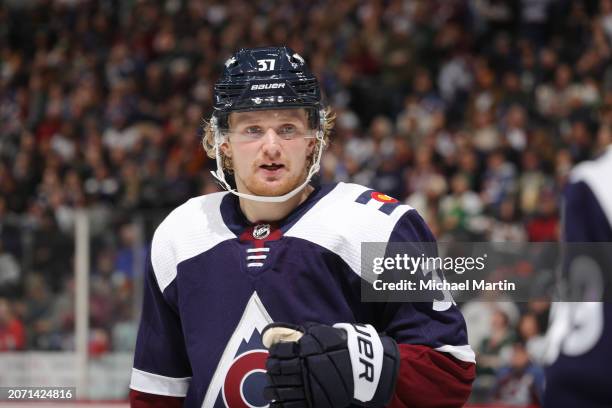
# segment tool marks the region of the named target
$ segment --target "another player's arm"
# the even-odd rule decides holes
[[[130,406],[137,408],[166,408],[181,407],[187,392],[191,375],[191,369],[187,355],[179,317],[176,308],[176,281],[162,282],[165,288],[161,289],[155,272],[168,272],[163,269],[173,266],[166,252],[169,248],[157,231],[153,242],[151,260],[147,260],[142,315],[137,340],[130,389]]]
[[[579,181],[574,183],[568,184],[564,192],[562,226],[562,237],[565,242],[609,242],[612,238],[612,230],[609,222],[600,204],[591,189],[585,181]]]

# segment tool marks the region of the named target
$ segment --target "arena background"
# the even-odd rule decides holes
[[[218,190],[208,173],[214,167],[199,144],[202,120],[211,114],[211,89],[225,59],[241,46],[288,45],[308,60],[338,118],[331,145],[322,162],[321,181],[349,181],[369,185],[417,208],[440,241],[558,241],[560,195],[572,165],[595,156],[611,139],[609,127],[612,120],[611,1],[529,0],[246,1],[141,0],[3,0],[0,9],[0,386],[76,386],[78,399],[86,406],[125,406],[141,301],[143,261],[153,230],[171,209],[193,196]],[[549,302],[462,304],[479,365],[471,401],[475,407],[536,405],[543,385],[540,348],[548,323]]]

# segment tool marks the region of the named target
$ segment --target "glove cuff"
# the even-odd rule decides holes
[[[366,404],[366,407],[380,407],[387,406],[390,402],[394,394],[401,361],[398,345],[394,339],[385,335],[381,335],[380,338],[383,345],[384,353],[383,367],[381,373],[381,379],[376,394],[370,403]]]
[[[352,367],[354,391],[353,398],[359,405],[370,407],[381,407],[386,405],[390,400],[393,394],[398,373],[400,360],[398,347],[394,340],[387,336],[380,336],[372,325],[339,323],[334,325],[335,328],[343,329],[347,334],[347,345]]]

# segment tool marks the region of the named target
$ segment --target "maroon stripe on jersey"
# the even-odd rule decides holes
[[[182,397],[167,396],[147,393],[135,390],[130,390],[129,396],[130,406],[132,408],[181,408],[183,405],[184,398]]]

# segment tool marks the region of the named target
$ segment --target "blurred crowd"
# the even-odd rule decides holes
[[[134,304],[139,264],[154,226],[172,208],[190,197],[218,190],[207,172],[213,167],[200,145],[202,119],[211,116],[212,87],[226,58],[241,46],[288,45],[305,57],[320,80],[328,104],[337,112],[336,129],[322,163],[321,182],[346,181],[369,185],[417,208],[440,241],[557,241],[559,234],[559,198],[572,165],[595,155],[612,140],[612,0],[383,0],[373,1],[120,0],[4,0],[0,6],[0,350],[57,350],[73,348],[74,226],[76,213],[85,208],[90,215],[92,236],[91,354],[132,349],[137,327]],[[546,331],[547,304],[534,303],[465,314],[469,325],[485,331],[471,339],[484,374],[490,374],[491,383],[482,388],[502,400],[537,398],[541,380],[534,341]]]

